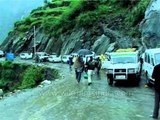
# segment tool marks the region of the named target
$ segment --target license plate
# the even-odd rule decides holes
[[[125,75],[116,75],[116,79],[125,79],[126,78]]]

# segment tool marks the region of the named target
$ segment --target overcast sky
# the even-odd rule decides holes
[[[23,17],[27,16],[30,12],[31,10],[43,5],[43,1],[45,0],[0,0],[0,43],[4,40],[10,30],[11,31],[13,28],[14,22],[21,19]]]

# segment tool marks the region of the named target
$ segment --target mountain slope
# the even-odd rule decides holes
[[[145,10],[150,0],[142,0],[138,1],[132,0],[124,0],[120,1],[116,0],[107,1],[109,0],[99,1],[77,1],[73,0],[65,1],[54,0],[54,1],[46,3],[45,6],[33,10],[29,16],[21,21],[17,21],[14,26],[14,30],[11,32],[3,43],[1,47],[3,50],[7,50],[11,49],[15,52],[18,53],[22,51],[32,51],[34,46],[33,43],[33,27],[36,26],[36,32],[35,36],[36,42],[36,46],[38,51],[45,51],[49,53],[55,52],[59,54],[63,54],[67,53],[74,52],[81,48],[86,48],[91,49],[98,53],[103,53],[111,47],[112,43],[114,43],[114,47],[131,47],[138,44],[138,40],[134,40],[140,38],[140,32],[138,32],[138,25],[143,18]]]

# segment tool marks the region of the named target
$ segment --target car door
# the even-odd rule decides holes
[[[147,75],[148,76],[150,76],[151,72],[150,58],[150,55],[147,53],[145,53],[144,59],[144,63],[143,67],[145,72]]]
[[[150,53],[149,55],[148,53],[148,66],[147,64],[148,76],[151,80],[153,78],[151,77],[153,72],[154,65],[153,58]]]
[[[143,69],[145,73],[148,73],[147,69],[148,71],[148,54],[146,53],[145,52],[144,57]]]
[[[150,68],[150,74],[149,72],[150,76],[150,79],[154,80],[152,77],[153,72],[155,65],[154,59],[152,55],[151,57],[151,65],[149,66]]]

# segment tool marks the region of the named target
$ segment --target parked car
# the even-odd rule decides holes
[[[160,63],[160,48],[155,48],[153,49],[147,49],[144,54],[143,63],[143,70],[145,74],[146,77],[147,83],[151,83],[154,84],[154,78],[153,80],[152,75],[154,67],[155,66]]]
[[[46,62],[48,60],[49,54],[48,54],[45,52],[36,52],[36,56],[37,55],[40,62]]]
[[[4,53],[1,49],[0,52],[0,57],[4,57]]]
[[[50,56],[49,54],[48,61],[51,62],[61,62],[61,56],[57,56],[56,54],[51,54]]]
[[[66,62],[70,59],[68,58],[73,56],[69,55],[63,55],[61,58],[61,59],[63,63],[68,63]]]
[[[71,53],[71,56],[74,57],[78,56],[78,53]]]
[[[31,53],[20,53],[20,58],[23,59],[31,59],[33,56],[33,54]]]

